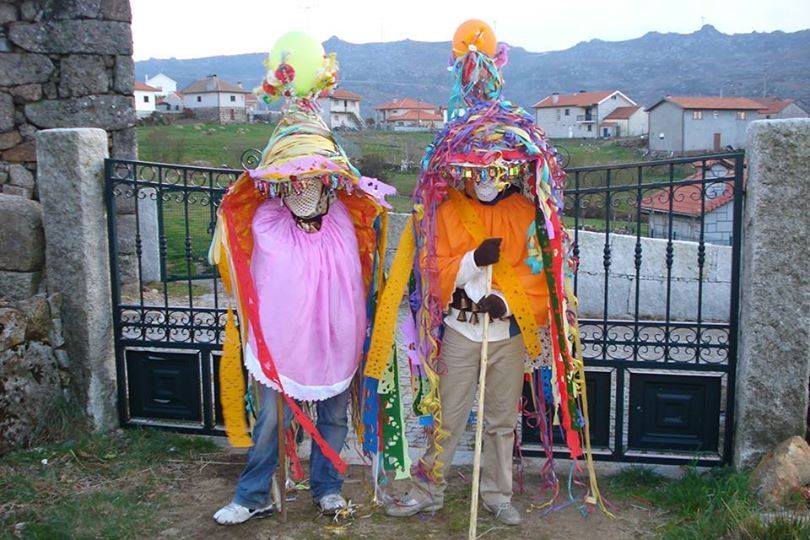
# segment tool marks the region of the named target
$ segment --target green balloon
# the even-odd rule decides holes
[[[298,97],[305,97],[311,93],[316,83],[318,72],[324,65],[325,52],[320,42],[300,31],[293,31],[283,35],[277,40],[270,53],[269,58],[270,70],[274,72],[281,62],[289,64],[295,71],[295,76],[293,80],[293,86]]]

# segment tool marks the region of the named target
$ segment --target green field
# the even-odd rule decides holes
[[[220,125],[193,123],[180,123],[171,125],[138,127],[139,158],[146,161],[215,167],[240,168],[240,158],[244,150],[251,148],[263,149],[274,127],[266,124],[234,125]],[[370,131],[336,133],[337,138],[348,154],[365,174],[374,176],[398,188],[398,195],[390,199],[395,211],[410,212],[411,196],[418,177],[418,167],[426,148],[435,135],[427,132],[410,133]],[[207,271],[206,257],[212,222],[209,206],[188,205],[188,252],[186,240],[186,209],[182,202],[172,200],[164,203],[164,228],[167,239],[167,264],[170,276],[196,275]],[[624,147],[612,141],[590,140],[556,140],[557,147],[564,147],[570,156],[569,168],[593,165],[643,161],[643,157],[637,148]],[[621,195],[614,195],[611,231],[635,235],[635,192],[629,191]],[[584,214],[579,226],[586,230],[605,231],[605,221],[599,207],[605,204],[596,197],[591,197],[594,208]],[[581,174],[578,182],[581,187],[603,185],[606,179],[603,171]],[[635,183],[635,172],[631,170],[613,177],[612,183]],[[665,178],[667,170],[656,171],[655,177]],[[641,223],[641,235],[647,235],[647,224]],[[569,186],[573,186],[574,178],[569,176]],[[400,170],[404,160],[407,170]]]

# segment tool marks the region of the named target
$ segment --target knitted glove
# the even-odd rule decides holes
[[[507,308],[503,299],[499,295],[491,294],[481,299],[478,304],[480,310],[487,313],[494,319],[501,319],[506,313]]]
[[[475,264],[479,267],[483,267],[491,265],[499,261],[502,238],[490,238],[484,240],[475,250],[473,254]]]

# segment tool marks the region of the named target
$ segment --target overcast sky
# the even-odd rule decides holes
[[[457,1],[435,0],[331,0],[132,0],[135,59],[176,57],[186,58],[268,51],[277,37],[292,29],[304,30],[322,41],[334,35],[351,42],[358,43],[401,40],[440,41],[449,40],[458,24],[469,18],[480,18],[492,24],[499,40],[534,51],[560,50],[592,38],[614,41],[636,38],[649,31],[687,33],[697,30],[703,24],[711,24],[724,33],[770,32],[775,30],[794,31],[810,27],[810,0],[538,0],[530,1],[477,0]]]

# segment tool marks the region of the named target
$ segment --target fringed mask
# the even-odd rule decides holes
[[[294,216],[299,227],[307,232],[312,232],[320,230],[321,218],[328,212],[333,195],[333,190],[319,181],[308,181],[292,186],[282,198],[284,204]]]

